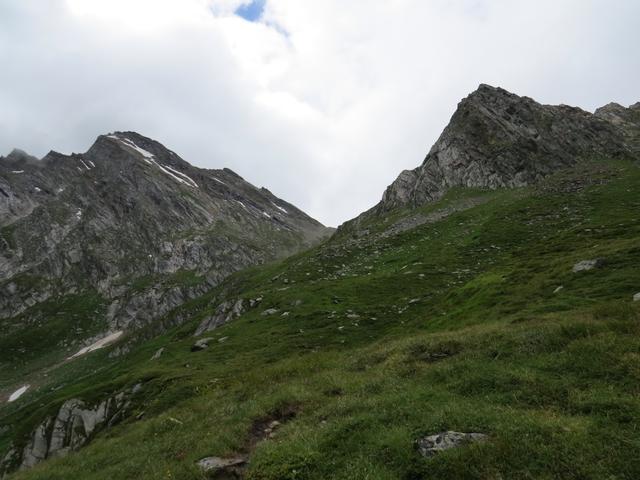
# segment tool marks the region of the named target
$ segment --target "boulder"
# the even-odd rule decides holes
[[[263,316],[267,316],[272,315],[278,313],[279,310],[278,310],[274,308],[270,308],[265,310],[260,314]]]
[[[212,340],[215,340],[211,337],[207,337],[197,340],[191,348],[192,353],[193,352],[200,351],[205,349],[208,348],[209,344]]]
[[[583,260],[576,263],[573,267],[573,272],[576,273],[583,271],[588,271],[600,267],[604,264],[602,259],[590,259],[588,260]]]
[[[640,292],[636,293],[633,297],[633,301],[640,301]]]
[[[470,443],[481,442],[488,440],[488,435],[480,433],[466,433],[451,431],[446,431],[437,434],[424,437],[417,440],[416,443],[419,453],[423,456],[428,457],[434,456],[442,451],[463,446]]]
[[[216,457],[205,457],[197,462],[197,464],[203,471],[210,474],[215,473],[221,473],[225,471],[236,473],[247,461],[246,457],[240,456],[226,458]]]

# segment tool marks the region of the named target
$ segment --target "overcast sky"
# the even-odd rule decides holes
[[[266,187],[328,225],[335,226],[375,204],[401,170],[418,166],[454,111],[458,101],[484,82],[548,103],[566,103],[590,110],[614,100],[626,106],[640,100],[640,1],[632,0],[241,0],[0,0],[0,155],[17,146],[40,158],[51,149],[66,153],[86,151],[97,135],[117,130],[134,130],[159,141],[194,165],[211,168],[229,167],[257,186]]]

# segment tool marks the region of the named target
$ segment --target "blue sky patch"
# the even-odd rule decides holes
[[[248,21],[253,22],[258,21],[261,17],[263,13],[266,1],[267,0],[253,0],[249,3],[243,5],[236,9],[235,14],[243,18]]]

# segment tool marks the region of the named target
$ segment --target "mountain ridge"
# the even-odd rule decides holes
[[[101,135],[91,156],[50,154],[49,162],[59,162],[63,172],[38,193],[32,182],[40,176],[0,171],[0,182],[10,174],[29,181],[17,190],[36,205],[15,224],[39,212],[38,224],[59,224],[62,233],[45,238],[44,245],[62,246],[49,261],[65,275],[56,276],[62,293],[46,290],[29,275],[0,284],[12,297],[29,290],[59,295],[27,301],[25,313],[2,321],[0,386],[9,401],[0,407],[0,474],[20,469],[18,479],[153,478],[251,478],[260,480],[346,478],[573,478],[638,478],[640,466],[635,460],[639,401],[631,385],[637,385],[639,254],[637,108],[609,104],[593,114],[568,106],[546,106],[485,84],[465,99],[421,166],[396,180],[377,207],[344,224],[332,238],[304,251],[304,228],[320,228],[267,190],[249,185],[233,172],[192,169],[163,146],[132,132]],[[134,255],[121,259],[97,240],[78,254],[76,244],[109,231],[115,220],[124,226],[112,233],[110,242],[123,241]],[[432,454],[415,447],[446,436],[484,439],[478,445],[453,445],[458,451]],[[8,251],[14,251],[33,225],[19,225],[23,231],[0,230]],[[64,176],[89,178],[66,188],[69,198],[55,199]],[[214,254],[221,247],[233,262],[221,273]],[[301,252],[272,263],[266,260],[289,248]],[[79,228],[83,235],[72,242],[55,243]],[[41,333],[57,357],[37,346]],[[93,175],[110,166],[107,185]],[[88,290],[75,283],[72,273],[91,282]],[[593,438],[607,438],[606,449],[593,447]],[[110,266],[117,269],[115,278],[100,275]],[[13,157],[26,164],[30,160],[18,151]],[[41,206],[50,197],[55,208]],[[32,363],[19,363],[35,352]]]
[[[516,95],[498,87],[482,84],[460,102],[450,121],[419,166],[412,170],[404,170],[385,191],[379,203],[354,219],[346,222],[341,229],[364,222],[369,217],[382,215],[394,209],[404,207],[415,208],[441,198],[448,189],[459,186],[484,188],[519,187],[529,185],[561,168],[571,166],[582,159],[600,155],[616,157],[625,156],[640,159],[640,102],[626,108],[610,104],[590,113],[579,108],[565,105],[543,105],[528,97]]]

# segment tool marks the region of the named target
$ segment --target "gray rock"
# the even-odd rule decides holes
[[[225,458],[217,457],[207,457],[198,461],[197,464],[204,472],[210,473],[214,473],[226,470],[232,469],[235,467],[240,467],[247,463],[246,457],[240,456]]]
[[[600,267],[604,264],[602,259],[590,259],[588,260],[583,260],[575,264],[572,269],[575,274],[582,271],[588,271]]]
[[[268,316],[273,315],[279,312],[279,310],[274,308],[270,308],[265,310],[260,314],[263,316]]]
[[[29,468],[46,459],[48,452],[48,440],[47,433],[52,419],[48,419],[38,426],[32,434],[30,441],[23,451],[21,469]]]
[[[204,319],[200,324],[193,336],[198,336],[208,331],[211,331],[241,316],[246,311],[245,302],[243,299],[239,299],[234,302],[230,301],[226,301],[220,304],[216,309],[214,314]],[[255,304],[255,300],[251,300],[249,305]]]
[[[151,360],[156,360],[160,358],[164,352],[165,349],[166,348],[162,347],[158,349],[151,358]]]
[[[636,293],[633,297],[633,301],[640,301],[640,292]]]
[[[488,439],[487,435],[480,433],[464,433],[451,431],[447,431],[417,439],[416,443],[418,450],[422,456],[429,457],[448,449],[455,448],[471,443],[478,442],[482,442]]]
[[[122,416],[123,410],[127,405],[124,393],[120,393],[107,399],[92,407],[87,406],[81,399],[68,399],[59,409],[55,417],[49,418],[40,424],[33,432],[29,441],[22,451],[20,469],[30,468],[48,458],[65,456],[71,451],[79,449],[87,443],[98,429],[110,426]]]
[[[215,339],[211,337],[208,337],[197,340],[191,348],[192,353],[193,352],[200,351],[205,349],[209,347],[209,342]]]

